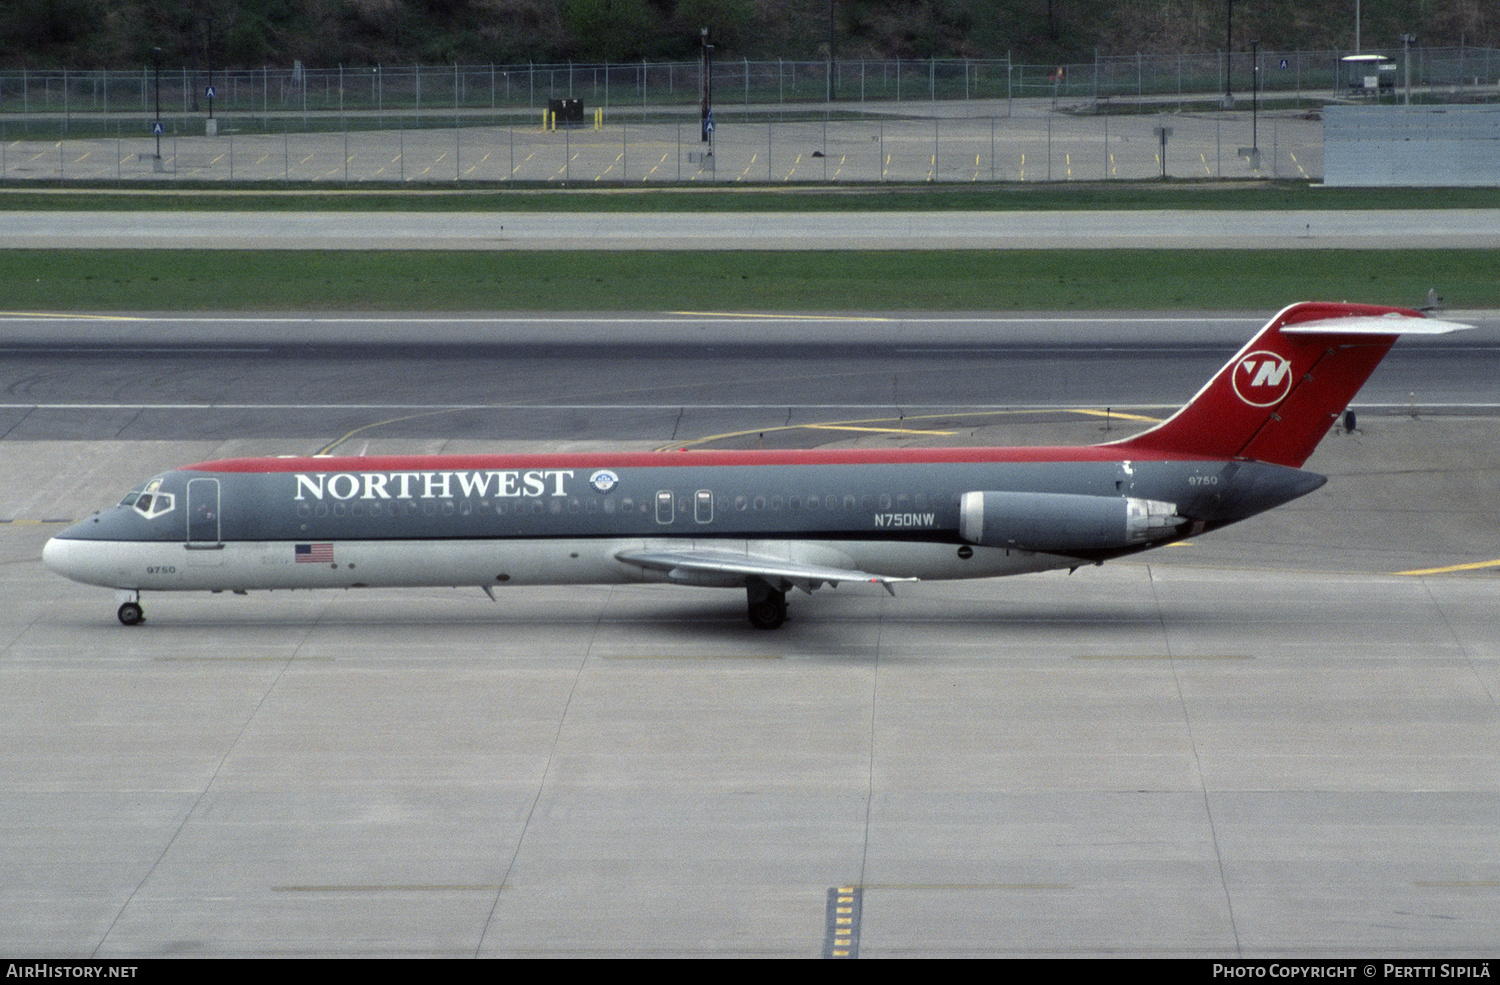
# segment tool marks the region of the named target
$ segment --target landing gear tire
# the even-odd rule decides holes
[[[144,621],[144,615],[142,607],[136,602],[126,602],[119,607],[117,614],[119,621],[126,626],[134,626]]]
[[[758,629],[768,630],[779,628],[786,622],[787,614],[786,593],[767,589],[758,592],[754,589],[749,590],[747,609],[748,617],[752,626]]]

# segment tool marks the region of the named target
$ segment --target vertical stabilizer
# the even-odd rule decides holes
[[[1436,334],[1472,327],[1428,318],[1410,309],[1327,302],[1302,302],[1283,309],[1182,408],[1162,423],[1134,437],[1110,444],[1142,454],[1180,454],[1218,458],[1240,458],[1300,468],[1401,333]]]

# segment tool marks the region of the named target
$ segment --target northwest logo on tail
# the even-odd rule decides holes
[[[1258,350],[1247,355],[1239,361],[1232,378],[1235,393],[1245,403],[1254,407],[1267,407],[1275,405],[1285,398],[1291,389],[1292,379],[1290,363],[1283,357],[1273,352]]]

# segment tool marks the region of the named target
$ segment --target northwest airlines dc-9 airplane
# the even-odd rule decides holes
[[[1336,303],[1300,303],[1282,310],[1175,415],[1134,437],[1091,446],[585,453],[575,454],[249,458],[194,464],[158,475],[130,492],[117,506],[61,530],[44,548],[45,564],[72,580],[116,589],[119,621],[129,626],[143,621],[142,592],[476,585],[492,598],[495,586],[649,582],[742,589],[752,626],[770,630],[785,623],[787,591],[851,582],[877,583],[1000,576],[1101,563],[1229,525],[1322,487],[1326,477],[1299,469],[1401,333],[1439,334],[1467,327],[1404,309]]]

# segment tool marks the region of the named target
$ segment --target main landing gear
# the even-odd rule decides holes
[[[781,627],[787,619],[786,592],[775,590],[762,581],[751,581],[747,586],[747,612],[750,623],[754,628],[769,630]]]

